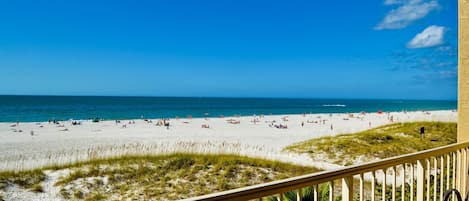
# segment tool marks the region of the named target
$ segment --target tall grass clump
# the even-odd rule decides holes
[[[0,172],[0,190],[7,188],[9,185],[13,185],[14,184],[27,189],[35,187],[36,188],[38,187],[35,185],[40,185],[40,182],[44,181],[46,177],[46,176],[42,170],[38,169],[37,170],[23,171],[18,172],[10,171],[4,172]]]
[[[0,171],[14,170],[18,171],[35,169],[49,166],[60,166],[72,164],[83,161],[95,160],[128,156],[162,155],[166,155],[176,153],[201,154],[230,154],[275,160],[301,165],[312,165],[312,159],[292,153],[284,153],[279,149],[272,149],[265,146],[249,145],[237,143],[231,143],[223,141],[208,141],[204,142],[182,141],[177,142],[171,142],[151,144],[140,143],[124,144],[99,145],[88,147],[76,147],[60,151],[47,152],[40,151],[26,155],[20,155],[10,154],[0,156]]]
[[[406,154],[451,144],[456,142],[456,137],[457,127],[456,123],[430,122],[414,122],[412,123],[399,123],[387,125],[357,133],[349,134],[343,134],[331,137],[324,137],[313,139],[286,147],[285,150],[295,153],[304,154],[308,154],[313,158],[317,160],[322,160],[335,163],[341,165],[349,165]],[[425,127],[425,134],[420,136],[420,128]]]
[[[316,168],[301,166],[258,158],[226,154],[198,154],[177,153],[164,155],[125,156],[91,160],[67,165],[46,167],[40,170],[16,172],[0,172],[0,181],[17,184],[34,192],[44,192],[41,182],[45,179],[44,171],[68,170],[54,182],[54,186],[59,189],[60,196],[68,200],[105,200],[109,198],[120,200],[129,198],[139,200],[175,200],[252,185],[273,181],[320,171]]]

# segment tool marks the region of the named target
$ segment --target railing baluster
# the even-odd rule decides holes
[[[372,173],[372,177],[371,188],[371,201],[375,201],[375,193],[376,189],[375,191],[376,185],[375,187],[376,183],[376,176],[374,171],[370,172]]]
[[[463,170],[461,173],[462,173],[461,178],[462,176],[462,181],[461,192],[463,197],[466,197],[467,187],[467,175],[468,171],[467,166],[467,149],[465,148],[463,149],[462,150],[462,158],[461,162]]]
[[[446,157],[447,162],[446,173],[446,188],[444,189],[450,189],[450,167],[451,169],[450,162],[450,158],[451,160],[450,154],[447,154]]]
[[[318,201],[319,197],[318,184],[314,184],[316,185],[313,185],[313,197],[315,201]]]
[[[466,157],[467,151],[466,153],[466,148],[464,148],[460,150],[461,152],[461,162],[459,163],[461,166],[461,184],[459,192],[461,192],[461,196],[464,197],[466,197],[466,186],[467,168]]]
[[[349,176],[342,178],[342,200],[345,201],[353,201],[353,176]]]
[[[458,174],[458,189],[460,192],[462,197],[465,197],[465,172],[467,173],[464,160],[465,150],[466,149],[460,149],[458,152],[458,163],[459,167]]]
[[[283,193],[280,193],[279,196],[279,201],[283,201]]]
[[[303,197],[302,193],[302,189],[300,189],[302,188],[298,189],[296,195],[297,199],[296,200],[298,201],[302,201],[302,197]]]
[[[334,181],[330,181],[329,184],[329,201],[334,201]]]
[[[462,172],[460,171],[464,170],[460,167],[462,167],[461,161],[462,163],[462,155],[460,150],[459,149],[456,153],[457,157],[457,167],[456,165],[457,170],[456,175],[457,173],[456,179],[457,183],[456,181],[456,190],[457,188],[460,192],[461,190],[462,176]]]
[[[431,179],[430,175],[431,171],[431,163],[430,159],[426,159],[426,201],[430,201],[430,193],[431,191],[430,187]]]
[[[359,178],[360,182],[360,187],[359,191],[360,189],[359,195],[360,193],[360,197],[359,199],[360,201],[364,201],[364,174],[362,173],[360,173],[360,180]]]
[[[422,160],[417,160],[417,183],[417,201],[422,201],[424,200],[425,192],[425,168],[424,161]]]
[[[396,199],[396,173],[397,175],[396,171],[396,167],[394,165],[392,168],[393,172],[392,179],[393,177],[392,184],[392,201],[395,201]]]
[[[386,201],[386,175],[387,177],[386,173],[386,169],[381,170],[383,171],[383,175],[382,180],[383,178],[382,185],[382,201]]]
[[[456,154],[454,151],[452,154],[453,165],[452,163],[453,167],[452,180],[452,188],[456,188]],[[452,200],[454,201],[455,199],[455,194],[453,190],[452,196]]]
[[[405,185],[406,183],[405,178],[406,168],[406,164],[404,164],[406,163],[402,164],[401,180],[401,200],[404,201],[405,199]]]
[[[437,188],[438,184],[437,180],[438,180],[437,174],[438,168],[438,162],[437,157],[432,158],[434,159],[434,169],[433,174],[434,172],[433,179],[433,184],[434,188],[433,191],[434,189],[433,200],[436,201],[437,201]]]
[[[445,157],[446,156],[442,155],[440,157],[440,200],[443,200],[444,186],[444,180],[445,168],[444,164],[445,166],[445,160],[444,162]]]
[[[414,166],[412,162],[410,165],[411,174],[410,172],[411,175],[410,180],[410,201],[413,201],[414,199]]]

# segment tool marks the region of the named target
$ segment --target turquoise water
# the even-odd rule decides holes
[[[223,116],[263,114],[292,114],[315,113],[333,113],[356,112],[397,111],[406,110],[410,111],[423,110],[453,110],[457,108],[457,101],[394,100],[313,99],[280,99],[258,98],[191,98],[169,97],[107,97],[85,96],[0,96],[0,122],[14,122],[19,121],[23,122],[46,121],[53,119],[57,120],[102,118],[107,120],[122,119],[153,118],[164,118],[185,117],[189,115],[193,117],[202,117],[207,116],[214,117]]]

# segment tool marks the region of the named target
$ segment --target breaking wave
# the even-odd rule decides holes
[[[346,107],[346,105],[340,104],[326,104],[322,105],[322,107]]]

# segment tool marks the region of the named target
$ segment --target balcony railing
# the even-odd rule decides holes
[[[321,172],[237,189],[191,198],[184,201],[194,201],[198,200],[209,201],[221,200],[225,201],[254,200],[290,200],[292,196],[297,201],[303,200],[306,189],[310,190],[312,200],[343,200],[347,201],[356,200],[374,200],[403,200],[418,201],[443,200],[444,192],[449,189],[456,189],[460,191],[462,198],[466,197],[468,167],[468,157],[469,141],[410,154],[399,156],[365,164],[350,166],[335,170]],[[453,193],[451,200],[456,200]]]

